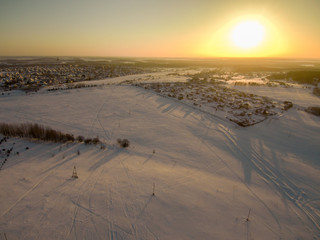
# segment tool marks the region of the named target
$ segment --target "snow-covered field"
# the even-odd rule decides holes
[[[264,96],[271,96],[275,99],[281,100],[284,101],[291,101],[295,103],[297,105],[305,107],[314,106],[320,106],[320,98],[312,94],[312,90],[307,88],[303,88],[303,86],[296,85],[296,86],[288,88],[284,87],[277,87],[255,86],[234,86],[230,85],[234,88],[241,91],[246,92],[252,92],[259,95]]]
[[[0,239],[66,239],[273,239],[320,239],[320,118],[294,108],[287,111],[280,117],[272,118],[248,128],[242,128],[227,120],[209,114],[170,98],[165,98],[144,89],[126,85],[106,85],[98,87],[50,92],[44,91],[29,95],[15,94],[0,96],[0,121],[10,123],[39,123],[64,132],[90,137],[97,136],[108,145],[106,149],[91,145],[44,143],[14,138],[2,143],[0,149],[13,147],[13,152],[0,170]],[[129,148],[123,149],[116,144],[118,138],[128,138],[131,144]],[[148,78],[152,81],[165,76],[147,74],[130,79]],[[74,165],[77,169],[78,179],[71,178]],[[129,77],[112,81],[118,84]],[[6,157],[3,153],[0,158],[1,164]],[[272,98],[272,90],[268,96]]]

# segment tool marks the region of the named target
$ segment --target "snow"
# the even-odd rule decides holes
[[[188,78],[187,74],[193,74],[198,72],[201,70],[185,70],[187,69],[179,70],[176,69],[166,70],[167,69],[152,73],[147,73],[130,75],[104,79],[102,80],[98,80],[84,81],[81,83],[90,84],[95,84],[99,85],[108,84],[120,84],[126,82],[134,83],[145,82],[186,82]],[[173,75],[173,74],[177,74],[177,75]]]
[[[278,100],[286,101],[290,101],[296,104],[297,105],[305,107],[314,106],[320,106],[320,98],[312,94],[312,89],[306,88],[300,87],[302,86],[288,87],[283,87],[279,86],[279,87],[256,86],[234,86],[230,85],[230,87],[232,87],[236,89],[241,91],[246,92],[257,94],[261,96],[264,96],[271,97]]]
[[[245,84],[251,83],[264,84],[268,81],[263,80],[260,78],[250,78],[248,79],[243,76],[239,76],[237,77],[233,77],[230,81],[229,79],[228,84],[242,83],[247,83]]]
[[[64,132],[91,137],[97,136],[106,143],[107,148],[77,143],[62,144],[48,143],[12,138],[1,144],[0,148],[13,148],[13,152],[0,171],[0,239],[4,239],[4,232],[8,239],[299,239],[320,239],[320,233],[320,164],[319,160],[320,146],[320,119],[296,108],[286,111],[281,117],[268,119],[251,127],[243,128],[225,119],[214,116],[170,98],[165,98],[145,89],[124,85],[107,85],[100,87],[50,92],[42,91],[30,95],[20,94],[0,96],[0,122],[29,122],[43,124]],[[174,77],[163,73],[123,77],[106,81],[118,83],[128,79],[145,79]],[[116,143],[118,138],[127,138],[130,142],[130,148],[121,148]],[[276,98],[278,88],[272,88],[268,96]],[[74,165],[77,169],[78,179],[71,178]],[[251,208],[249,221],[245,220]],[[0,155],[1,164],[6,156]],[[151,195],[155,183],[155,196]]]

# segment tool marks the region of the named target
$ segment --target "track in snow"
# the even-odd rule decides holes
[[[258,153],[255,147],[251,147],[248,153],[241,149],[246,149],[241,147],[240,147],[235,139],[227,128],[219,124],[219,128],[229,142],[230,149],[237,155],[239,156],[251,166],[267,183],[274,185],[280,194],[295,205],[299,209],[302,211],[313,224],[320,234],[320,215],[317,209],[307,203],[312,201],[304,192],[285,176],[277,169],[273,166]],[[279,224],[280,230],[281,228]]]

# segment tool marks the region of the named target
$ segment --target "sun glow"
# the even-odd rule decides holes
[[[210,26],[208,26],[208,34],[202,38],[205,39],[202,43],[197,53],[205,57],[212,57],[210,56],[219,57],[276,57],[287,52],[289,47],[285,44],[283,36],[283,27],[274,24],[279,21],[276,19],[271,17],[259,15],[241,15],[239,16],[233,16],[228,20],[228,15],[221,23],[221,24],[214,27],[212,32],[210,32]]]
[[[253,48],[259,45],[263,42],[265,34],[265,29],[263,25],[260,22],[251,20],[249,21],[244,21],[239,23],[233,28],[231,33],[230,36],[232,43],[236,46],[243,49],[248,49]]]

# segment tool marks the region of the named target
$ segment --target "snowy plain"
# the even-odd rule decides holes
[[[112,84],[98,87],[51,92],[43,91],[33,94],[16,94],[0,96],[0,121],[11,123],[39,123],[67,133],[89,137],[97,136],[106,143],[106,149],[77,143],[61,144],[40,142],[23,139],[11,138],[0,147],[12,148],[20,154],[11,156],[0,172],[0,239],[36,239],[269,239],[320,239],[320,119],[294,107],[284,114],[247,128],[243,128],[225,119],[219,118],[192,107],[135,86],[115,84],[128,80],[150,81],[168,79],[167,73],[155,73],[98,81]],[[131,144],[129,148],[123,149],[116,144],[118,138],[128,138]],[[78,179],[71,179],[73,166],[77,167]],[[268,97],[276,97],[277,91],[269,91]]]

